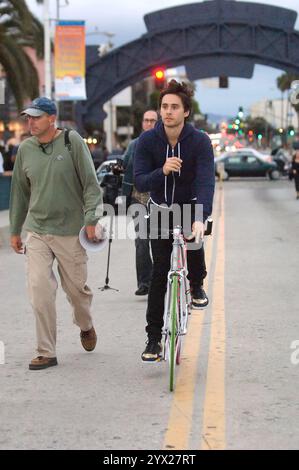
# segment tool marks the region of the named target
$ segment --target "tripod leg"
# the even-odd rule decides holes
[[[114,216],[111,215],[110,220],[110,224],[109,243],[108,251],[107,268],[106,275],[105,284],[102,288],[98,288],[102,291],[107,290],[113,290],[118,291],[118,289],[112,288],[109,285],[109,279],[110,259],[111,249],[113,230],[113,222]]]

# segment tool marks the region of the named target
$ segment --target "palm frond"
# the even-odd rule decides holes
[[[0,45],[0,62],[3,66],[5,70],[7,80],[10,86],[17,104],[18,109],[21,109],[23,106],[24,100],[26,96],[24,94],[24,86],[22,78],[18,72],[18,65],[14,57],[11,56],[8,50],[4,47],[2,43]]]
[[[38,74],[36,69],[30,58],[25,52],[24,47],[28,46],[34,48],[38,58],[43,57],[43,46],[44,42],[43,35],[43,25],[29,10],[24,0],[0,0],[0,62],[5,70],[8,82],[15,97],[18,108],[21,109],[25,98],[32,98],[38,96],[39,85]]]

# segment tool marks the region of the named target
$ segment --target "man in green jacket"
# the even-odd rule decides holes
[[[57,111],[55,103],[47,98],[39,97],[22,113],[26,118],[31,137],[22,142],[18,150],[12,180],[10,212],[11,245],[16,253],[26,253],[27,261],[27,281],[29,296],[36,318],[37,356],[29,364],[29,370],[37,370],[57,365],[56,350],[56,312],[55,303],[57,283],[53,270],[53,263],[56,258],[62,286],[73,309],[73,321],[80,329],[81,343],[85,350],[91,351],[96,347],[97,338],[90,311],[92,299],[92,292],[86,284],[87,276],[87,256],[79,241],[78,234],[84,224],[89,240],[97,242],[95,227],[101,215],[102,205],[102,195],[97,180],[92,160],[87,145],[76,131],[69,132],[69,145],[66,145],[65,132],[57,128],[56,121]],[[24,246],[21,237],[22,227],[28,234]]]

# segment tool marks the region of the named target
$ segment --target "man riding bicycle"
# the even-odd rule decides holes
[[[150,203],[153,208],[158,207],[167,210],[175,204],[182,207],[188,203],[191,207],[191,226],[192,234],[197,242],[203,238],[205,221],[212,211],[212,206],[215,182],[214,155],[210,139],[206,134],[197,130],[186,122],[191,113],[193,91],[185,84],[172,80],[160,94],[159,105],[162,120],[157,123],[155,128],[141,135],[135,153],[134,166],[135,186],[139,192],[150,192]],[[167,240],[163,237],[151,237],[151,246],[154,264],[148,300],[147,313],[147,328],[148,340],[146,348],[142,355],[142,360],[146,362],[155,362],[160,360],[162,350],[161,343],[165,293],[172,249],[172,236],[168,236]],[[208,299],[203,289],[203,280],[206,276],[203,245],[198,245],[198,249],[187,250],[187,260],[192,300],[192,308],[204,308],[208,303]],[[198,204],[202,206],[202,211],[197,211]]]

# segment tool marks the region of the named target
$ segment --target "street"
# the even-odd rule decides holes
[[[217,184],[214,205],[214,234],[206,241],[206,256],[208,275],[205,286],[211,303],[205,311],[194,311],[191,316],[174,394],[168,391],[168,365],[164,363],[148,365],[141,362],[140,356],[145,344],[145,320],[146,298],[136,298],[135,249],[133,240],[113,240],[111,248],[110,286],[120,290],[99,291],[105,283],[107,252],[89,253],[89,285],[94,290],[93,313],[99,343],[93,353],[86,353],[81,347],[78,328],[72,324],[71,311],[61,287],[57,299],[58,327],[58,367],[40,371],[28,371],[28,364],[34,355],[35,337],[34,319],[26,294],[24,256],[14,254],[7,245],[0,248],[1,310],[0,341],[4,343],[5,359],[0,366],[0,393],[1,413],[0,449],[188,449],[297,449],[299,445],[298,419],[299,415],[299,366],[292,361],[291,343],[299,339],[298,313],[299,219],[299,201],[295,199],[294,185],[286,180],[274,181],[245,178]]]

